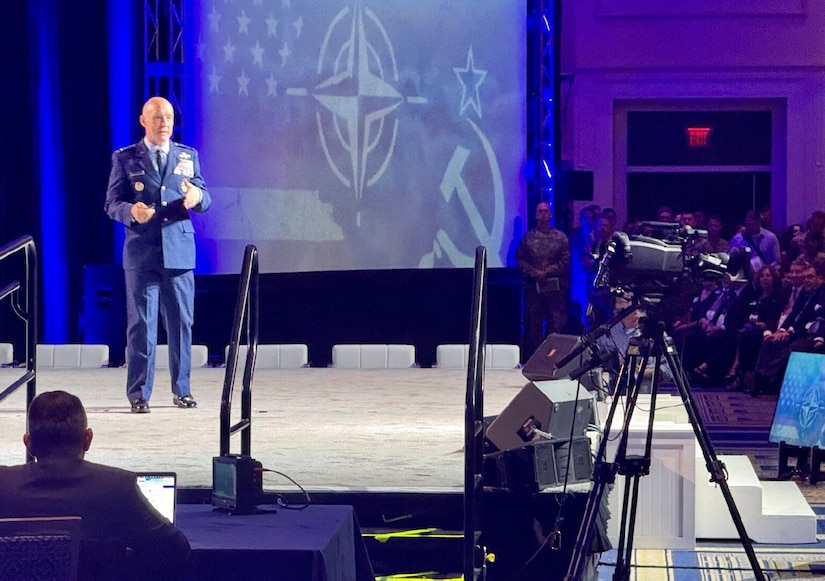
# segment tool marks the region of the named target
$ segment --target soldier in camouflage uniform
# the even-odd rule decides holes
[[[522,356],[526,361],[540,345],[546,334],[562,332],[567,322],[567,293],[569,286],[570,250],[567,235],[551,226],[552,213],[549,204],[542,202],[536,206],[536,215],[537,227],[527,232],[519,243],[516,254],[517,263],[524,280],[524,335]]]

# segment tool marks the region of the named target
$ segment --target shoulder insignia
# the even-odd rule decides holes
[[[117,149],[116,152],[119,153],[135,149],[137,144],[133,144]]]

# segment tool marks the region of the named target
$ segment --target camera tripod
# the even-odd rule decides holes
[[[725,465],[717,457],[700,417],[696,411],[691,392],[672,340],[665,332],[663,322],[644,315],[640,320],[641,335],[630,339],[625,358],[613,385],[613,399],[606,421],[604,431],[594,463],[593,481],[565,579],[569,581],[580,581],[588,551],[592,544],[596,521],[605,490],[614,483],[617,474],[624,476],[624,482],[616,566],[613,579],[619,581],[629,581],[640,478],[650,473],[652,440],[657,393],[661,379],[660,365],[663,357],[671,372],[704,457],[711,481],[717,484],[722,493],[755,577],[756,581],[765,580],[752,545],[728,485]],[[627,455],[630,425],[648,362],[652,356],[655,363],[652,374],[650,407],[644,451],[642,455]],[[606,461],[606,449],[610,434],[611,425],[617,410],[620,397],[624,393],[628,402],[613,462]],[[622,311],[607,323],[591,333],[597,337],[608,332],[626,316],[641,308],[638,301]],[[658,301],[651,301],[648,305],[655,308]]]

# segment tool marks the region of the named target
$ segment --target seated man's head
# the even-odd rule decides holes
[[[93,435],[92,430],[87,425],[87,418],[83,405],[77,397],[63,391],[43,392],[32,401],[28,414],[28,432],[24,436],[24,442],[32,455],[39,459],[54,457],[73,457],[82,458],[90,446]]]
[[[638,326],[639,320],[645,313],[639,308],[637,308],[627,314],[621,321],[622,325],[626,328],[634,328]],[[614,298],[614,315],[617,315],[625,309],[632,305],[633,294],[625,294]]]

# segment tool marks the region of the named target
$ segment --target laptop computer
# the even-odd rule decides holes
[[[156,510],[173,524],[175,523],[176,496],[177,477],[175,472],[138,472],[136,475],[136,482],[139,489]]]

